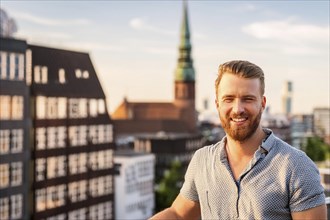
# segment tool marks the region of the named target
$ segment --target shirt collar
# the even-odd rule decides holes
[[[275,137],[271,129],[263,128],[263,130],[266,134],[266,136],[262,142],[260,147],[257,151],[261,150],[260,151],[261,154],[266,153],[266,154],[270,151],[273,146],[273,144]],[[225,148],[225,145],[227,141],[227,137],[225,136],[224,136],[221,141],[217,143],[220,149],[220,161],[227,160],[227,156]]]

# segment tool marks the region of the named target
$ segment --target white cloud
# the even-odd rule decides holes
[[[259,39],[274,40],[283,42],[298,43],[329,43],[329,26],[320,26],[307,24],[303,24],[295,22],[293,18],[288,18],[290,19],[279,21],[272,21],[256,22],[248,25],[242,28],[243,32]]]
[[[130,20],[129,24],[133,29],[138,30],[148,31],[153,32],[158,34],[162,34],[172,36],[176,36],[177,34],[177,32],[169,30],[167,30],[157,27],[151,25],[147,23],[147,19],[143,18],[134,18]]]
[[[91,23],[89,20],[85,19],[51,19],[37,16],[22,12],[12,11],[11,13],[13,18],[17,19],[21,19],[24,20],[37,24],[41,25],[54,26],[61,26],[80,25],[87,25]]]

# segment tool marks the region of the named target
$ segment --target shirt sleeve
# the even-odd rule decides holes
[[[290,208],[291,212],[297,212],[309,209],[320,205],[325,204],[325,198],[324,189],[320,181],[320,177],[318,169],[313,161],[303,152],[297,159],[296,157],[295,163],[292,170],[290,181]]]
[[[182,187],[180,191],[180,194],[186,198],[186,199],[194,201],[198,201],[199,200],[196,186],[196,176],[198,161],[200,150],[197,150],[194,154],[189,164],[185,175],[185,179]]]

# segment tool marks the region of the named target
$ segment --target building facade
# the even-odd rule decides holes
[[[29,93],[29,88],[26,82],[25,57],[27,46],[26,41],[9,38],[1,38],[0,51],[0,219],[27,219],[29,215],[29,192],[30,185],[29,181],[30,153],[29,133],[31,124],[29,105],[30,98]]]
[[[153,214],[155,206],[154,186],[155,156],[152,154],[138,153],[131,150],[120,150],[116,151],[114,159],[115,163],[118,168],[119,174],[115,178],[115,186],[116,184],[115,193],[115,219],[124,219],[128,220],[143,219],[149,219]]]
[[[32,188],[33,194],[33,219],[114,219],[114,194],[113,190],[114,180],[113,176],[114,172],[113,159],[114,146],[113,137],[113,125],[106,108],[105,96],[89,56],[87,53],[77,52],[31,45],[29,45],[27,56],[28,76],[30,73],[31,87],[31,105],[34,131],[32,136],[34,140],[33,145],[32,162],[34,167]]]
[[[313,109],[314,123],[314,133],[318,136],[322,138],[326,143],[330,145],[330,108],[324,108],[326,107],[322,108],[317,108]]]

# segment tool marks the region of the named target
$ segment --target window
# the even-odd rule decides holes
[[[50,149],[55,148],[56,146],[56,135],[57,137],[56,131],[56,127],[48,127],[47,130],[47,148]]]
[[[34,81],[35,83],[39,83],[46,84],[48,81],[48,68],[45,66],[41,66],[38,65],[34,66]]]
[[[112,143],[113,141],[113,126],[111,125],[105,125],[105,143]]]
[[[70,174],[74,174],[86,172],[87,170],[87,153],[81,153],[79,154],[73,154],[69,156],[69,170]]]
[[[47,158],[47,177],[50,178],[54,178],[67,175],[66,174],[66,168],[65,170],[66,164],[66,156],[60,156],[56,157],[51,157]]]
[[[87,153],[80,153],[79,155],[79,159],[78,172],[81,173],[87,172]]]
[[[70,174],[74,174],[78,173],[78,160],[79,162],[78,154],[73,154],[69,156],[69,170]]]
[[[0,219],[9,219],[9,199],[5,197],[4,198],[0,198]]]
[[[5,76],[7,75],[6,70],[6,66],[7,54],[6,52],[2,52],[1,50],[0,55],[0,79],[4,79],[8,78]]]
[[[57,109],[58,113],[58,117],[59,119],[63,119],[67,117],[67,99],[64,97],[59,97],[57,102],[58,110]]]
[[[12,99],[12,119],[21,119],[23,118],[24,106],[24,100],[22,96],[13,96]]]
[[[35,172],[36,176],[36,181],[40,181],[45,180],[46,163],[46,159],[44,158],[39,158],[37,159],[36,160],[36,174]]]
[[[105,112],[105,103],[103,99],[99,99],[98,102],[98,110],[99,114],[104,114]]]
[[[79,135],[78,133],[79,139],[79,145],[86,145],[87,143],[87,126],[83,125],[84,126],[79,126]]]
[[[90,99],[89,102],[89,115],[93,117],[96,117],[98,113],[98,111],[97,106],[98,108],[98,103],[96,99]]]
[[[79,100],[79,117],[87,117],[87,99],[82,98],[80,99]]]
[[[47,160],[47,178],[54,178],[56,177],[57,169],[57,158],[55,157],[48,157]]]
[[[69,129],[69,135],[70,145],[73,146],[77,146],[79,141],[78,138],[78,127],[76,126],[70,126]]]
[[[78,182],[70,182],[68,188],[69,186],[69,192],[68,190],[69,196],[69,197],[72,203],[74,203],[78,201],[77,196],[79,190],[79,186]]]
[[[47,118],[50,119],[56,119],[57,117],[57,112],[58,108],[57,103],[57,98],[55,97],[48,97],[47,100]]]
[[[60,67],[58,75],[59,79],[59,83],[64,84],[66,82],[65,71],[62,67],[61,69]]]
[[[82,71],[80,69],[76,69],[75,72],[75,74],[77,78],[81,78],[82,76]]]
[[[98,190],[98,178],[92,178],[94,179],[90,179],[89,182],[89,194],[93,197],[97,197],[99,195]]]
[[[41,83],[46,84],[48,81],[48,68],[45,66],[44,65],[41,69],[41,74],[42,78],[41,79]]]
[[[84,70],[82,74],[82,77],[85,79],[89,78],[89,72],[86,70]]]
[[[70,127],[69,128],[69,137],[71,146],[86,145],[87,143],[87,126],[72,126]]]
[[[91,125],[89,128],[89,139],[92,143],[93,144],[97,144],[98,142],[98,137],[97,126],[95,125]]]
[[[9,66],[9,73],[10,77],[8,78],[13,79],[15,79],[15,60],[16,54],[12,53],[10,53],[9,56],[9,63],[10,61]]]
[[[43,189],[39,189],[35,191],[36,201],[35,199],[36,205],[35,203],[36,211],[38,212],[46,210],[46,190],[44,187]]]
[[[13,129],[12,132],[12,137],[11,152],[13,153],[17,153],[22,152],[23,148],[23,139],[24,141],[23,134],[24,136],[23,131],[23,129]]]
[[[42,127],[36,129],[36,146],[37,150],[45,149],[46,147],[46,128]]]
[[[0,155],[9,153],[10,141],[10,130],[0,130]]]
[[[70,216],[69,217],[68,219],[73,220],[77,220],[86,219],[86,210],[87,212],[86,208],[82,208],[80,209],[71,211],[71,213],[70,211],[68,215]]]
[[[46,117],[46,104],[47,98],[43,96],[37,96],[36,99],[36,115],[38,119],[45,119]]]
[[[47,187],[47,191],[46,202],[47,209],[55,208],[56,206],[56,201],[58,200],[57,189],[56,191],[56,186],[50,186],[52,187]]]
[[[5,188],[9,186],[9,164],[0,164],[0,189],[3,188]]]
[[[98,153],[96,152],[91,152],[89,155],[89,165],[92,170],[98,170]]]
[[[62,206],[65,205],[65,198],[66,194],[65,193],[66,189],[66,185],[62,184],[63,185],[52,186],[48,187],[46,191],[47,195],[46,196],[46,203],[47,209],[49,209]]]
[[[11,164],[11,186],[18,186],[22,184],[22,176],[23,172],[22,167],[23,169],[22,164],[22,162],[14,162],[12,163]]]
[[[40,83],[41,81],[41,67],[39,66],[34,66],[34,82],[36,83]]]
[[[10,116],[11,108],[11,97],[7,95],[2,95],[4,96],[0,96],[0,104],[1,102],[0,109],[0,119],[2,119],[6,120],[10,119],[11,115]]]
[[[62,126],[61,126],[57,128],[57,146],[60,148],[62,148],[66,146],[66,127]]]
[[[31,85],[32,80],[31,76],[32,78],[32,52],[29,48],[27,51],[26,49],[26,79],[27,85]]]
[[[105,136],[104,129],[104,125],[98,125],[98,142],[101,143],[105,143]]]
[[[112,181],[112,177],[111,175],[107,175],[106,177],[105,175],[104,191],[106,195],[111,194],[112,192],[112,187],[113,183]]]
[[[79,99],[69,99],[69,117],[72,118],[78,118],[79,116]]]
[[[12,195],[11,198],[11,219],[20,219],[22,218],[23,198],[22,194],[18,194],[16,195]]]

